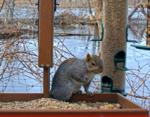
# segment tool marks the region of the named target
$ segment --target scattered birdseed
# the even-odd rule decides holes
[[[24,110],[22,109],[27,110],[35,110],[39,109],[42,110],[46,109],[50,110],[55,109],[53,110],[62,109],[121,109],[121,105],[117,103],[100,102],[90,103],[92,102],[81,101],[74,103],[76,102],[68,102],[60,101],[55,99],[49,98],[40,98],[42,99],[38,99],[26,102],[24,101],[22,101],[18,102],[20,101],[9,102],[5,103],[7,102],[0,102],[0,109],[15,109]]]

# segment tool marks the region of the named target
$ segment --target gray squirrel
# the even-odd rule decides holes
[[[79,90],[81,87],[82,86],[84,87],[85,91],[88,96],[93,96],[93,93],[88,90],[91,82],[95,75],[101,73],[103,70],[103,63],[99,56],[95,55],[93,55],[87,54],[85,59],[74,58],[70,58],[61,63],[61,64],[58,68],[55,74],[54,75],[52,82],[52,86],[50,92],[51,97],[55,99],[57,99],[63,101],[68,101],[72,95],[73,94],[77,93],[81,93],[81,90]]]

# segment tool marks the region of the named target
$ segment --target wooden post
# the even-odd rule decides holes
[[[53,26],[54,10],[54,1],[52,0],[40,0],[39,7],[39,50],[38,65],[44,69],[43,88],[44,97],[47,98],[49,97],[49,90],[50,74],[49,68],[53,66]]]
[[[47,98],[49,97],[49,93],[50,81],[50,69],[48,68],[44,68],[44,72],[43,77],[44,77],[43,82],[43,87],[44,97]]]

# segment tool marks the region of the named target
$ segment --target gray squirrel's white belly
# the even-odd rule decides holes
[[[81,87],[84,83],[79,82],[75,80],[72,80],[72,85],[74,85],[73,92],[73,94],[77,93]]]
[[[93,73],[88,73],[86,74],[88,78],[88,79],[86,83],[84,83],[78,82],[74,80],[73,82],[74,86],[73,94],[78,92],[82,85],[83,86],[85,84],[87,84],[94,78],[95,74]]]
[[[88,74],[87,72],[88,80],[87,82],[89,82],[94,78],[95,74],[90,72]]]

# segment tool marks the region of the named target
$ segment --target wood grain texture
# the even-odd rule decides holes
[[[43,90],[44,96],[45,98],[49,98],[49,94],[50,80],[50,68],[44,68],[44,74],[43,72],[44,77],[43,82]]]
[[[39,67],[52,67],[53,65],[53,27],[54,11],[54,1],[52,0],[40,0],[39,9],[39,52],[38,63]],[[44,66],[41,66],[42,65]]]

